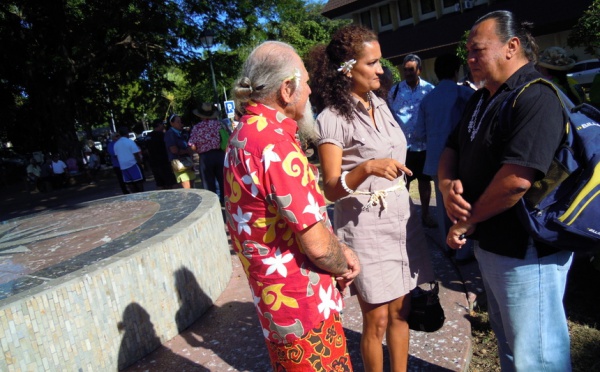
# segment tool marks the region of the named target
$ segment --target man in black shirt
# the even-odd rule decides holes
[[[167,155],[164,138],[164,124],[162,120],[158,119],[153,122],[153,131],[148,134],[149,139],[145,143],[149,158],[149,162],[155,181],[158,190],[165,189],[172,189],[176,183],[176,181]]]
[[[571,263],[572,253],[558,250],[533,241],[520,223],[515,212],[515,206],[534,182],[544,176],[562,139],[566,121],[558,98],[551,88],[542,84],[533,84],[520,95],[515,106],[507,105],[506,120],[499,120],[499,111],[506,96],[522,84],[541,76],[534,68],[537,47],[528,29],[531,25],[517,22],[511,12],[497,11],[483,16],[473,26],[467,44],[469,66],[476,81],[483,83],[483,88],[476,92],[469,102],[461,122],[451,135],[441,158],[438,172],[441,190],[448,215],[454,223],[447,236],[447,244],[457,250],[466,242],[465,235],[479,241],[479,246],[475,251],[488,297],[488,309],[491,325],[497,335],[502,371],[532,371],[537,370],[570,371],[569,335],[562,300],[566,283],[566,275]]]

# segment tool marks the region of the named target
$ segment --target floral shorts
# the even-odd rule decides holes
[[[353,371],[350,358],[347,349],[346,340],[340,318],[338,312],[334,314],[314,328],[303,337],[290,344],[280,344],[268,341],[266,342],[270,357],[273,370],[278,372],[289,371],[325,371],[348,372]]]

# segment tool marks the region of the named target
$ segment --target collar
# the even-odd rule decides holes
[[[531,62],[529,62],[521,67],[502,84],[501,84],[496,93],[497,94],[502,91],[507,90],[513,90],[517,88],[527,82],[540,77],[544,76],[535,69],[535,65]],[[487,88],[482,88],[489,92]]]
[[[267,119],[267,123],[279,123],[282,129],[286,132],[293,136],[295,136],[298,130],[298,126],[296,121],[286,116],[282,113],[272,108],[261,103],[257,103],[252,101],[249,101],[246,107],[247,115],[256,115],[265,117]]]
[[[371,90],[371,99],[373,107],[377,108],[382,105],[387,103],[384,100],[377,96],[375,92]],[[357,98],[354,95],[350,94],[350,97],[352,104],[358,109],[359,102],[361,104],[363,103]]]

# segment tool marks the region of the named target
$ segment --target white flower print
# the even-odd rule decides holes
[[[318,204],[314,198],[312,193],[308,192],[308,200],[309,204],[307,205],[303,211],[303,213],[312,213],[318,221],[322,220],[322,218],[319,205]]]
[[[241,208],[242,207],[238,206],[237,211],[237,213],[232,215],[232,216],[237,224],[237,233],[239,234],[243,231],[247,233],[247,234],[251,234],[251,230],[249,225],[248,224],[252,216],[252,213],[248,212],[249,213],[243,213]]]
[[[281,160],[278,154],[273,151],[274,147],[274,145],[272,144],[268,144],[263,151],[262,160],[265,165],[265,172],[267,171],[270,165],[270,162],[280,162]]]
[[[275,253],[275,257],[270,257],[262,260],[265,265],[270,265],[265,274],[265,275],[269,275],[277,271],[279,275],[283,277],[287,277],[287,269],[284,265],[289,262],[293,259],[293,253],[288,253],[282,256],[280,249],[278,248]]]
[[[338,304],[332,299],[333,295],[333,289],[331,285],[325,290],[321,285],[319,288],[319,295],[321,302],[318,306],[319,312],[324,314],[325,319],[329,318],[331,310],[339,310]]]

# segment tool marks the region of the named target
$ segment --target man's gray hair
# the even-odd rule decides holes
[[[279,92],[282,82],[287,79],[291,79],[294,83],[296,88],[299,87],[299,76],[296,78],[299,73],[297,66],[298,57],[296,51],[291,45],[277,41],[268,41],[259,45],[253,50],[244,64],[239,78],[235,83],[233,90],[233,94],[236,101],[236,107],[244,107],[246,103],[250,100],[261,103],[274,101],[278,99]]]

